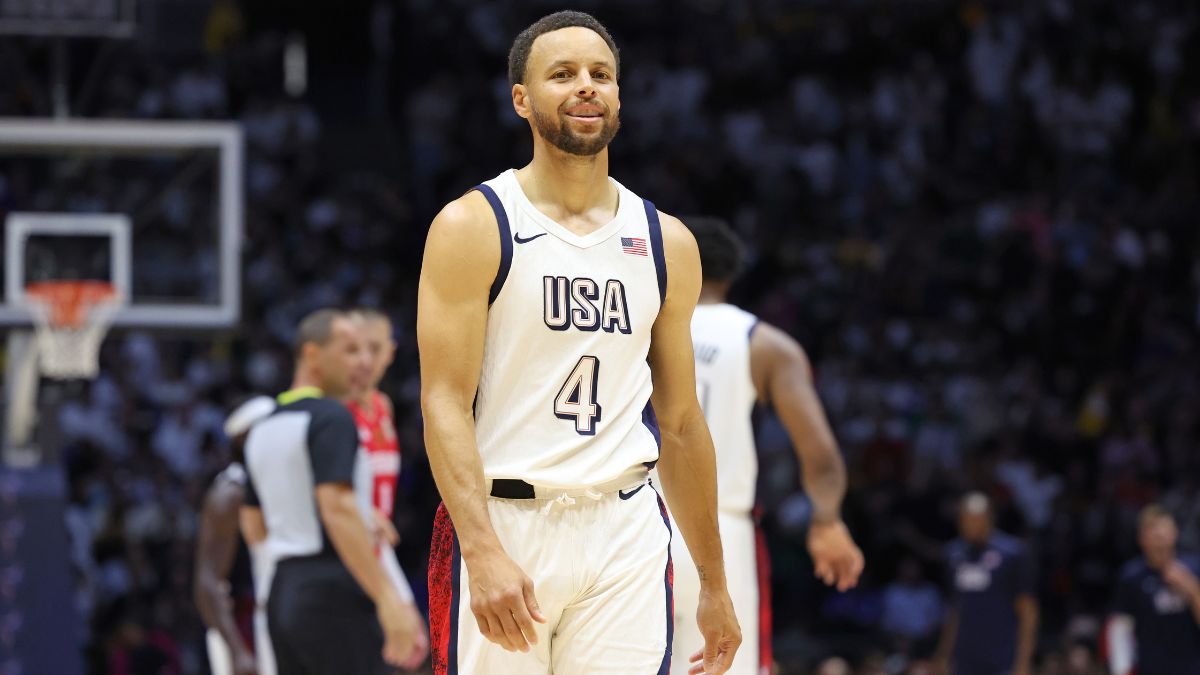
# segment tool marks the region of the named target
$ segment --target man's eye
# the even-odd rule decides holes
[[[567,79],[571,77],[570,73],[566,71],[560,71],[555,73],[552,77],[555,79],[563,80],[561,79]]]

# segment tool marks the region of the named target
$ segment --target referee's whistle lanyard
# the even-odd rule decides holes
[[[319,387],[313,386],[298,387],[281,393],[277,396],[277,402],[281,405],[287,405],[306,398],[322,398],[323,392]]]

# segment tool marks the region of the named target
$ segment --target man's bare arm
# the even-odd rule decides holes
[[[760,401],[771,405],[787,430],[802,467],[802,484],[815,509],[808,537],[808,546],[816,575],[826,583],[844,591],[856,585],[863,568],[863,556],[840,517],[841,503],[847,489],[844,464],[813,383],[811,365],[802,347],[789,335],[769,324],[759,323],[750,339],[752,377]]]
[[[654,386],[652,401],[661,431],[661,451],[657,467],[665,496],[699,573],[701,588],[697,622],[705,641],[704,650],[691,656],[692,673],[724,673],[730,666],[742,639],[728,594],[717,517],[715,449],[696,394],[695,369],[690,324],[701,286],[699,254],[693,236],[679,220],[662,214],[661,218],[668,287],[665,300],[654,325],[649,357]]]
[[[348,483],[329,482],[318,484],[315,489],[318,511],[331,543],[348,570],[369,597],[377,603],[384,601],[387,594],[394,591],[382,565],[374,553],[375,542],[358,506],[352,486]]]
[[[261,508],[255,506],[243,505],[239,511],[238,518],[242,535],[249,546],[257,546],[262,544],[268,536]]]
[[[1015,608],[1018,620],[1018,640],[1017,651],[1013,671],[1014,675],[1029,675],[1037,642],[1037,633],[1040,613],[1037,600],[1032,594],[1022,593],[1015,599]]]
[[[253,665],[252,653],[237,627],[229,597],[227,580],[236,554],[238,538],[238,515],[243,499],[243,488],[231,483],[219,482],[208,490],[200,515],[194,566],[194,600],[205,625],[216,630],[229,647],[234,664],[243,664],[238,672],[245,672],[245,664]]]
[[[319,515],[330,540],[340,559],[359,585],[374,603],[385,636],[384,657],[392,666],[404,663],[412,652],[421,629],[413,618],[413,613],[405,611],[403,603],[375,553],[373,539],[361,512],[352,486],[342,482],[327,482],[316,485],[315,494]]]
[[[505,553],[488,515],[486,487],[475,437],[473,406],[483,359],[489,292],[500,264],[500,239],[494,215],[482,194],[472,192],[446,206],[433,221],[427,239],[419,285],[417,331],[421,369],[421,403],[425,426],[425,440],[432,473],[454,526],[471,582],[472,610],[483,636],[507,649],[526,651],[537,639],[533,622],[541,620],[531,581]]]
[[[815,510],[814,520],[825,522],[839,520],[841,503],[846,491],[846,472],[837,445],[814,387],[810,363],[802,347],[790,336],[772,325],[760,323],[754,330],[750,340],[752,376],[760,403],[771,405],[786,429],[802,467],[803,487]]]
[[[663,217],[663,236],[668,268],[668,292],[653,329],[649,358],[654,386],[652,401],[661,431],[661,452],[657,466],[666,500],[691,553],[703,584],[724,587],[725,579],[722,549],[717,518],[715,450],[696,394],[695,369],[690,323],[698,297],[701,283],[698,253],[694,241],[686,231],[669,236],[670,220],[683,227],[676,219]]]
[[[937,649],[934,656],[935,672],[939,675],[949,675],[952,662],[953,654],[958,632],[958,608],[949,608],[944,616],[942,628]]]

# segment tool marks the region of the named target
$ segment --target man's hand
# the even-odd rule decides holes
[[[232,665],[234,675],[258,675],[257,665],[253,654],[241,649],[232,655]]]
[[[370,528],[373,538],[378,546],[384,543],[392,547],[398,546],[400,540],[399,535],[391,519],[378,508],[372,509],[372,519],[370,524]]]
[[[1163,570],[1164,581],[1180,594],[1193,603],[1200,601],[1200,581],[1184,564],[1177,560],[1173,560]]]
[[[402,602],[393,590],[385,593],[377,604],[377,617],[383,630],[384,636],[383,659],[392,666],[400,666],[406,663],[417,646],[417,642],[423,631],[419,617],[415,611],[408,611],[412,606]]]
[[[467,563],[471,597],[471,610],[484,637],[510,651],[528,652],[531,645],[538,643],[534,621],[546,623],[535,596],[533,582],[511,558],[502,552],[496,552]]]
[[[425,621],[416,608],[412,603],[404,603],[404,610],[412,614],[411,619],[417,628],[411,653],[399,666],[406,671],[415,671],[422,665],[429,654],[429,641],[425,626]]]
[[[809,552],[814,564],[815,575],[827,585],[836,587],[838,591],[843,592],[856,586],[864,566],[864,559],[861,551],[855,544],[848,530],[842,521],[840,519],[827,522],[814,522],[810,525],[807,542]]]
[[[720,675],[727,672],[742,641],[741,631],[728,592],[724,590],[718,592],[701,590],[697,614],[697,623],[705,642],[704,648],[690,656],[689,661],[693,664],[689,671],[689,675]]]

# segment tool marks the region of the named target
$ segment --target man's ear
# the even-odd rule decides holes
[[[532,103],[528,95],[528,90],[524,84],[513,84],[511,93],[513,106],[518,116],[524,119],[529,119],[532,115]]]

